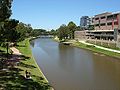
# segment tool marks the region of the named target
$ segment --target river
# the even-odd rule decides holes
[[[32,41],[31,42],[31,46],[34,58],[51,85],[53,86],[55,90],[120,90],[120,59],[118,59],[106,56],[102,54],[94,53],[94,52],[78,48],[66,45],[63,45],[56,42],[51,39],[41,39],[39,38]]]

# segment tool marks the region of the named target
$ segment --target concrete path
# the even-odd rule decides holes
[[[22,55],[21,54],[18,49],[14,48],[16,47],[12,47],[10,48],[13,53],[12,54],[18,55]]]
[[[120,53],[120,50],[116,50],[107,48],[100,46],[88,43],[87,43],[84,41],[78,41],[81,43],[88,45],[93,45],[97,48],[98,48],[109,51],[113,52]]]

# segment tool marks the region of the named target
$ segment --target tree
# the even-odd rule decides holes
[[[75,29],[75,31],[81,31],[82,30],[80,26],[77,26]]]
[[[8,42],[15,42],[17,39],[17,35],[18,35],[15,29],[16,26],[18,25],[19,21],[14,19],[9,19],[11,20],[6,20],[4,24],[4,30],[5,28],[4,35],[4,40]]]
[[[71,22],[68,23],[69,35],[70,39],[74,39],[74,34],[76,26],[76,24],[75,23],[71,21]]]
[[[56,36],[57,34],[57,30],[52,29],[49,33],[50,33],[50,35]]]
[[[6,45],[7,46],[7,54],[8,54],[8,42],[11,42],[16,39],[14,36],[16,36],[18,34],[14,33],[15,31],[14,29],[16,27],[19,21],[14,19],[10,19],[10,20],[5,20],[5,22],[4,22],[4,26],[3,26],[3,33],[2,34],[3,34],[2,40],[3,39],[4,42],[7,42]],[[14,34],[15,34],[15,35]]]
[[[0,22],[1,22],[7,19],[11,16],[12,12],[11,11],[11,6],[12,0],[0,0]]]
[[[1,40],[5,40],[2,38],[6,36],[3,35],[6,34],[6,30],[4,26],[5,26],[6,23],[4,22],[7,18],[8,20],[12,13],[11,8],[11,6],[12,0],[0,0],[0,36]],[[7,44],[7,55],[8,53],[8,42]],[[7,27],[6,26],[6,28],[7,28]]]
[[[25,24],[21,22],[16,26],[15,30],[16,28],[17,33],[19,33],[19,37],[17,41],[21,41],[30,36],[31,33],[33,29],[32,28],[30,24]]]
[[[69,38],[68,37],[68,27],[67,26],[63,24],[63,26],[62,24],[58,30],[58,36],[60,40],[65,39]]]
[[[4,28],[4,21],[5,21],[7,18],[8,20],[12,13],[11,8],[11,6],[12,0],[0,0],[0,38],[1,44],[3,39],[2,36],[3,38]]]
[[[13,36],[13,33],[12,33],[15,28],[17,25],[19,21],[14,19],[9,19],[11,20],[5,20],[4,23],[2,31],[4,31],[0,34],[2,34],[2,38],[4,42],[9,42],[13,39],[9,38]]]

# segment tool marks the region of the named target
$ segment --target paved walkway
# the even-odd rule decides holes
[[[13,53],[12,54],[18,55],[22,55],[21,54],[18,49],[14,48],[16,47],[12,47],[10,48]]]
[[[93,45],[97,48],[98,48],[109,51],[113,52],[120,53],[120,50],[116,50],[107,48],[100,46],[88,43],[87,43],[84,41],[78,41],[81,43],[88,45]]]

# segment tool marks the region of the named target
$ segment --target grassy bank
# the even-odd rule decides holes
[[[17,66],[11,66],[13,65],[7,66],[4,64],[3,64],[5,69],[7,70],[3,70],[0,68],[0,90],[50,90],[50,86],[47,81],[44,77],[41,71],[38,67],[32,55],[32,53],[30,47],[29,40],[27,39],[24,41],[17,44],[19,45],[15,48],[19,49],[22,54],[22,56],[16,56],[18,57],[22,58],[21,59]],[[1,59],[6,57],[6,49],[2,47],[0,47],[0,59],[1,61]],[[25,79],[25,70],[28,70],[31,74],[31,79]],[[13,56],[9,54],[9,58],[10,58]],[[1,65],[2,65],[0,61],[0,67]],[[16,57],[15,55],[14,57]]]
[[[113,52],[101,49],[95,47],[90,45],[86,45],[82,43],[78,42],[73,42],[72,46],[78,47],[84,49],[88,50],[99,53],[103,54],[117,58],[119,58],[120,60],[120,54],[118,53]],[[53,40],[59,42],[59,41],[58,37],[57,39],[55,39]]]
[[[74,46],[85,49],[90,50],[94,52],[96,52],[104,54],[110,56],[115,57],[120,59],[120,54],[118,53],[113,52],[101,49],[97,48],[92,45],[93,46],[89,45],[86,45],[79,42],[77,42],[72,45]]]
[[[32,76],[32,78],[36,83],[37,81],[39,85],[40,83],[40,88],[42,86],[41,90],[50,90],[50,85],[49,87],[48,82],[42,73],[35,60],[32,55],[32,54],[29,41],[27,38],[25,41],[24,39],[24,41],[19,43],[17,48],[21,51],[20,52],[24,55],[25,60],[20,63],[20,66],[18,66],[20,70],[21,69],[24,71],[20,71],[20,74],[23,75],[25,74],[25,70],[29,70],[27,71],[31,72]]]

